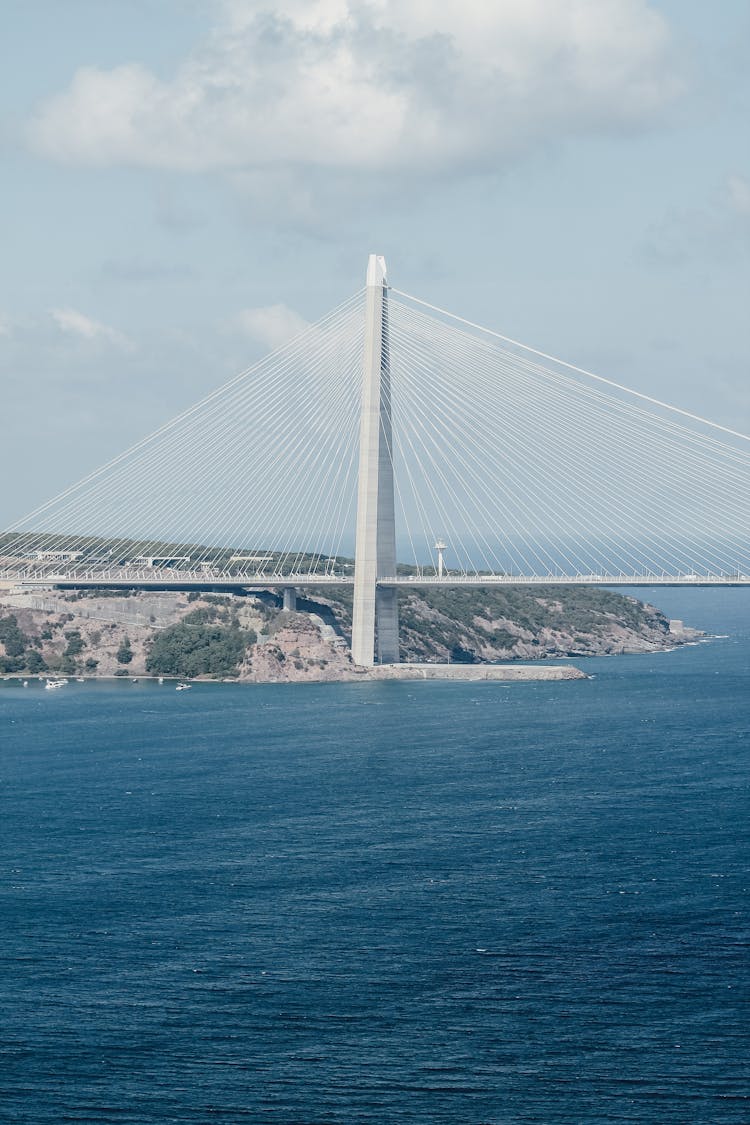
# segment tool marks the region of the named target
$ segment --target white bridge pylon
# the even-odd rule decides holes
[[[395,663],[399,659],[397,590],[379,583],[379,579],[395,577],[397,573],[390,370],[386,265],[382,257],[371,254],[368,265],[366,291],[366,311],[360,428],[358,489],[352,631],[352,660],[361,666],[374,665],[376,643],[378,663]]]
[[[383,258],[371,255],[365,287],[296,337],[12,525],[0,538],[0,580],[36,585],[353,588],[353,657],[360,664],[398,660],[398,588],[411,586],[612,585],[750,585],[750,440],[746,435],[589,372],[441,310],[389,285]]]

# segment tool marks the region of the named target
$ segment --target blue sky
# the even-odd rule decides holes
[[[361,286],[368,252],[385,253],[396,286],[551,353],[746,432],[750,431],[748,336],[750,233],[750,81],[745,68],[750,12],[744,0],[705,3],[632,0],[371,0],[290,0],[283,9],[258,0],[8,0],[5,8],[1,114],[3,283],[0,301],[0,374],[3,410],[1,525],[11,521],[147,432]]]

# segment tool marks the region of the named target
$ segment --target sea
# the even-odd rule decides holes
[[[0,1002],[0,1123],[15,1123],[353,1125],[643,1122],[680,1125],[750,1122],[748,975],[748,771],[750,752],[750,589],[641,591],[664,611],[713,635],[704,643],[652,655],[575,660],[591,678],[573,682],[266,685],[197,684],[184,693],[152,682],[71,683],[58,691],[0,681]]]

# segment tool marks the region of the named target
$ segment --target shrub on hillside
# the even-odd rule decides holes
[[[0,641],[3,645],[6,657],[11,659],[21,657],[28,644],[28,638],[18,625],[16,616],[12,614],[0,618]]]
[[[257,640],[254,632],[233,627],[227,628],[216,625],[193,623],[185,620],[160,632],[154,637],[146,662],[146,670],[155,674],[195,677],[203,675],[226,676],[236,674],[237,667],[244,657],[246,649]]]

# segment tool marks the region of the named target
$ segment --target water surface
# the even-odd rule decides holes
[[[0,682],[0,776],[3,796],[0,1075],[0,1118],[3,1122],[192,1123],[409,1123],[748,1122],[747,989],[748,750],[750,745],[750,598],[747,591],[656,591],[652,598],[670,614],[729,637],[664,655],[575,661],[596,678],[585,681],[527,684],[196,685],[190,693],[148,683],[71,684],[57,693]]]

